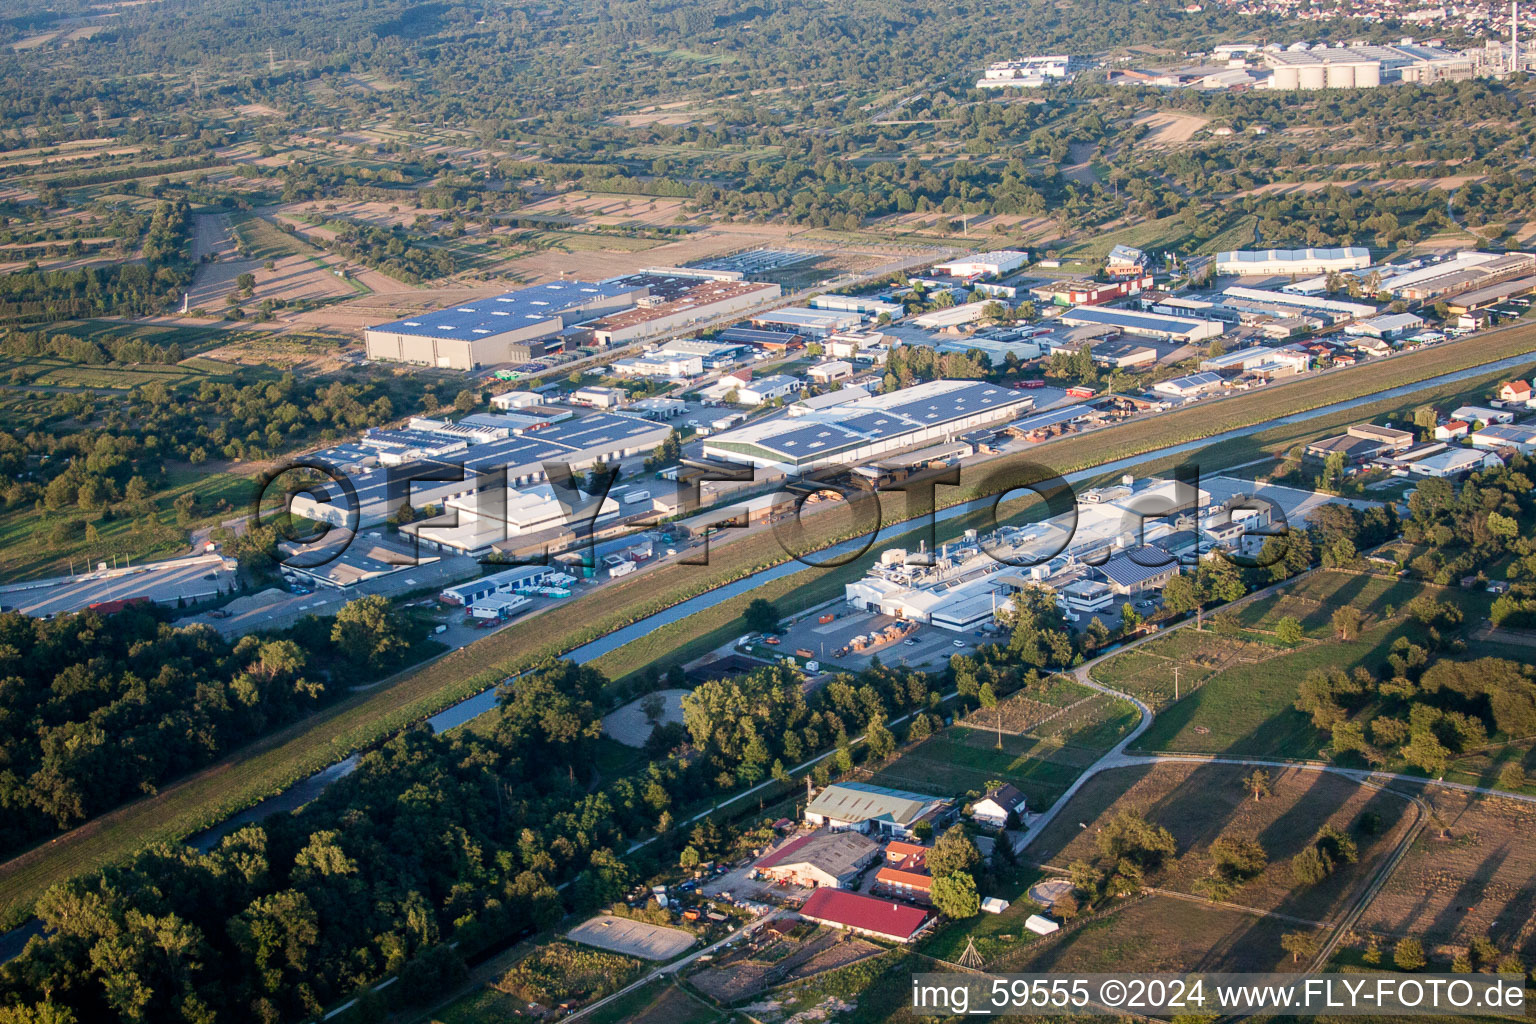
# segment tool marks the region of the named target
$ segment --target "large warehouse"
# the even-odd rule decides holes
[[[598,462],[612,463],[635,454],[652,451],[672,430],[667,424],[624,414],[598,413],[556,424],[532,432],[468,446],[449,455],[429,456],[410,460],[422,470],[440,470],[441,482],[419,482],[410,487],[409,502],[415,507],[444,503],[490,483],[489,474],[505,470],[507,486],[516,487],[547,482],[547,464],[568,463],[573,472],[584,471]],[[343,527],[354,513],[360,529],[379,523],[394,512],[406,495],[392,492],[389,471],[375,457],[373,466],[346,475],[357,497],[354,509],[334,482],[317,489],[324,500],[316,500],[303,493],[293,498],[292,513]],[[342,470],[343,465],[359,466],[356,457],[345,463],[328,449],[314,453],[311,457]],[[367,435],[343,449],[371,448],[371,435]]]
[[[776,298],[782,293],[778,284],[737,281],[708,281],[699,283],[671,300],[658,302],[650,298],[642,299],[637,307],[610,314],[590,324],[595,342],[606,347],[625,345],[726,315],[743,312]]]
[[[368,358],[463,370],[512,361],[511,345],[555,337],[567,326],[631,307],[648,294],[647,287],[615,282],[560,281],[537,285],[372,327],[364,330]]]
[[[1220,321],[1167,316],[1135,311],[1089,306],[1069,309],[1058,318],[1060,322],[1074,326],[1101,326],[1115,328],[1127,334],[1181,343],[1187,343],[1216,337],[1224,333],[1225,327]]]
[[[933,273],[957,278],[968,279],[983,277],[997,277],[1022,267],[1028,262],[1028,252],[1019,250],[999,250],[975,254],[957,260],[936,264],[932,269]]]
[[[1371,264],[1370,251],[1364,247],[1338,247],[1334,248],[1278,249],[1249,251],[1243,250],[1220,252],[1216,258],[1216,273],[1224,275],[1255,276],[1272,276],[1302,274],[1310,275],[1365,268]]]
[[[940,380],[885,394],[872,396],[793,418],[777,418],[710,437],[703,444],[705,456],[798,472],[829,464],[860,465],[897,451],[948,441],[981,427],[1009,422],[1033,406],[1034,399],[1022,392],[969,380]]]

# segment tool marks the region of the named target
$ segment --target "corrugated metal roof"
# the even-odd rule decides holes
[[[871,932],[900,941],[907,941],[925,924],[929,916],[927,911],[892,901],[882,900],[836,889],[819,888],[807,899],[800,912],[803,917],[829,924]]]

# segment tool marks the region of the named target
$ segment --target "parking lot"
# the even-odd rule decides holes
[[[987,638],[974,636],[974,631],[962,633],[920,624],[911,624],[914,628],[902,639],[880,644],[839,656],[836,652],[848,646],[856,636],[880,632],[902,620],[870,611],[857,611],[840,603],[817,614],[813,614],[789,626],[781,638],[777,649],[786,654],[802,650],[809,651],[819,662],[857,671],[867,667],[873,657],[878,656],[883,664],[899,663],[915,667],[944,662],[953,653],[974,651],[977,644],[986,642]],[[837,616],[829,624],[817,620],[826,613]]]
[[[137,566],[12,585],[0,588],[0,603],[30,616],[46,616],[83,610],[91,604],[125,599],[144,598],[161,605],[175,605],[179,600],[190,601],[213,597],[237,587],[234,563],[216,554],[205,554]]]

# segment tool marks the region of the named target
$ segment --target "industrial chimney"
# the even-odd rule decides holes
[[[1520,71],[1519,53],[1518,22],[1519,9],[1518,0],[1511,0],[1510,9],[1511,24],[1510,29],[1510,45],[1511,51],[1509,73],[1514,75]]]

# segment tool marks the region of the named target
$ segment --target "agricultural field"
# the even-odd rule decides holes
[[[1422,939],[1433,960],[1448,961],[1475,938],[1490,937],[1504,952],[1515,951],[1528,962],[1536,955],[1536,849],[1529,840],[1536,825],[1536,805],[1429,786],[1422,795],[1434,812],[1431,824],[1419,836],[1360,920],[1356,930],[1377,935],[1383,948],[1408,934]]]
[[[1178,893],[1199,895],[1194,883],[1211,873],[1210,845],[1220,836],[1257,840],[1268,855],[1268,865],[1226,902],[1297,922],[1328,923],[1337,919],[1399,844],[1420,813],[1404,795],[1361,785],[1341,776],[1305,769],[1269,769],[1271,793],[1256,801],[1243,782],[1252,769],[1239,765],[1168,763],[1105,770],[1088,781],[1027,851],[1029,859],[1061,869],[1076,859],[1096,859],[1095,834],[1122,810],[1132,810],[1172,832],[1177,845],[1175,856],[1147,880],[1149,884]],[[1288,863],[1327,824],[1349,834],[1358,845],[1358,863],[1341,865],[1329,876],[1313,886],[1297,885]],[[1371,829],[1362,824],[1364,815],[1373,815]]]
[[[1063,677],[1051,679],[1049,689],[1030,693],[1019,691],[1002,701],[994,709],[976,708],[955,724],[963,727],[1017,736],[1049,726],[1069,709],[1087,701],[1097,692]]]
[[[1077,776],[1134,725],[1138,717],[1134,708],[1122,700],[1110,699],[1097,707],[1082,706],[1082,718],[1052,735],[1001,735],[1001,748],[997,734],[984,728],[952,728],[938,733],[876,772],[870,781],[897,788],[948,795],[984,790],[991,779],[1011,782],[1025,793],[1032,807],[1047,807],[1063,794]]]
[[[650,983],[588,1014],[586,1020],[594,1024],[709,1024],[723,1019],[725,1015],[710,1006],[672,981],[663,979]],[[505,1020],[501,1017],[495,1017],[486,1022]]]
[[[1291,957],[1279,945],[1283,933],[1300,930],[1294,923],[1232,909],[1189,902],[1155,894],[1139,900],[1115,912],[1071,929],[1054,941],[1029,944],[988,966],[997,972],[1124,973],[1183,972],[1187,971],[1282,972],[1292,969]]]
[[[1276,646],[1244,637],[1221,636],[1209,630],[1198,630],[1191,626],[1170,631],[1095,664],[1088,672],[1095,681],[1140,698],[1156,711],[1173,702],[1175,694],[1175,669],[1178,676],[1178,694],[1185,698],[1226,668],[1264,661],[1282,652]]]
[[[1129,653],[1130,661],[1117,666],[1118,657],[1095,669],[1095,678],[1129,682],[1141,672],[1153,678],[1160,672],[1171,674],[1172,662],[1194,663],[1198,688],[1177,703],[1164,707],[1137,743],[1141,750],[1309,758],[1321,757],[1328,741],[1307,716],[1293,707],[1298,684],[1310,671],[1332,667],[1379,666],[1397,637],[1412,635],[1415,625],[1402,610],[1414,597],[1424,594],[1462,606],[1471,620],[1486,606],[1486,595],[1439,587],[1421,582],[1349,571],[1318,570],[1269,597],[1246,604],[1236,612],[1243,626],[1267,632],[1284,616],[1295,616],[1312,640],[1290,651],[1271,647],[1271,656],[1255,658],[1232,657],[1228,645],[1244,644],[1251,651],[1263,651],[1263,644],[1246,642],[1246,632],[1234,638],[1174,638],[1186,628],[1164,639],[1176,645],[1165,651],[1154,643]],[[1346,605],[1367,612],[1358,638],[1345,641],[1330,635],[1333,610]],[[1168,685],[1159,681],[1152,693],[1166,700]],[[1157,656],[1167,660],[1166,666],[1149,661]]]

